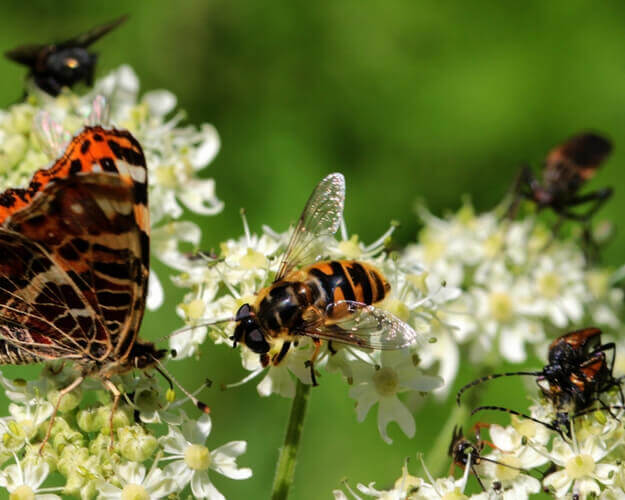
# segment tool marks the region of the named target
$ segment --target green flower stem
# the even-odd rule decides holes
[[[299,446],[311,388],[311,385],[303,384],[298,378],[296,389],[296,393],[292,403],[288,424],[283,447],[281,448],[279,457],[276,466],[276,471],[272,491],[271,500],[287,500],[290,488],[293,482],[296,463],[297,453]]]
[[[439,434],[433,446],[427,456],[425,457],[430,471],[434,478],[446,476],[451,459],[448,455],[448,451],[454,426],[460,425],[468,419],[470,413],[469,409],[466,405],[456,406],[454,403],[454,408]]]

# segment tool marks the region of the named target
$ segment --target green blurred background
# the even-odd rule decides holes
[[[625,155],[625,4],[620,1],[590,2],[529,0],[521,3],[481,1],[305,1],[153,0],[149,2],[3,1],[0,49],[8,49],[22,43],[57,41],[129,12],[130,20],[94,46],[100,54],[98,75],[125,62],[134,67],[144,90],[162,88],[174,91],[192,123],[212,122],[220,133],[224,147],[205,175],[216,178],[218,195],[227,203],[223,214],[201,220],[206,248],[242,233],[238,209],[245,206],[253,231],[265,223],[281,231],[295,220],[313,186],[323,175],[336,170],[346,174],[348,186],[346,217],[349,229],[369,242],[382,233],[392,219],[402,222],[396,236],[401,245],[415,240],[419,225],[412,208],[416,197],[424,198],[435,213],[458,207],[462,194],[469,193],[478,209],[489,209],[501,199],[522,161],[538,164],[549,147],[583,128],[605,132],[615,143],[614,155],[590,186],[614,186],[615,196],[599,215],[621,226],[620,216],[625,209],[624,171]],[[388,486],[399,476],[404,457],[412,457],[411,471],[422,473],[414,458],[418,451],[427,452],[452,406],[429,402],[417,415],[417,437],[409,441],[395,426],[391,431],[395,444],[388,447],[378,436],[375,409],[363,423],[358,425],[346,385],[337,377],[325,376],[313,394],[292,497],[299,499],[329,498],[342,479]],[[234,439],[248,440],[249,449],[239,462],[254,469],[253,479],[237,482],[213,475],[216,486],[229,498],[267,498],[290,404],[278,396],[260,400],[252,383],[243,388],[222,392],[216,387],[203,394],[215,412],[209,446],[215,447]],[[194,388],[207,376],[219,384],[243,377],[238,354],[220,347],[203,351],[202,360],[170,365],[186,387]],[[147,315],[141,335],[157,338],[181,324],[172,311],[182,292],[169,287],[165,307]],[[4,108],[20,98],[25,70],[0,59],[0,100]],[[520,380],[501,381],[484,399],[517,408],[527,407]],[[621,265],[625,234],[619,231],[604,254],[608,264]],[[456,386],[476,374],[464,366]]]

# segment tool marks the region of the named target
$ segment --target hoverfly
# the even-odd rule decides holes
[[[82,79],[90,87],[93,83],[95,65],[97,60],[97,54],[88,52],[87,48],[92,44],[125,21],[126,15],[113,21],[94,28],[82,34],[59,43],[23,45],[4,53],[7,58],[22,65],[27,66],[30,70],[29,74],[40,89],[53,96],[58,96],[63,87],[71,87]]]
[[[613,370],[615,355],[615,344],[612,342],[601,344],[601,329],[591,327],[580,330],[570,332],[555,339],[549,346],[547,365],[540,371],[532,372],[521,371],[489,375],[475,380],[462,387],[457,394],[458,405],[464,391],[471,387],[495,378],[524,375],[537,377],[537,383],[543,394],[553,405],[556,410],[556,417],[552,423],[546,423],[505,408],[493,406],[479,406],[472,413],[484,410],[505,411],[537,422],[559,432],[563,426],[568,432],[571,416],[575,417],[598,401],[607,409],[606,405],[599,399],[599,395],[616,386],[621,393],[621,401],[623,401],[620,379],[614,377]],[[612,351],[612,359],[608,363],[607,351]]]
[[[382,301],[390,292],[390,285],[382,273],[370,264],[354,260],[319,260],[324,252],[324,244],[337,231],[342,218],[345,195],[345,181],[342,174],[335,173],[327,176],[317,185],[306,204],[287,246],[273,283],[257,292],[255,303],[241,305],[233,319],[237,323],[232,337],[233,345],[242,344],[259,355],[262,366],[277,365],[284,359],[291,347],[303,337],[310,337],[316,347],[306,366],[310,367],[313,385],[317,385],[313,364],[319,353],[322,341],[337,342],[362,348],[381,349],[400,349],[423,340],[412,328],[389,312],[374,306]]]

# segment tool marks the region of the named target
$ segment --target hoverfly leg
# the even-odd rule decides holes
[[[318,354],[320,350],[321,344],[321,340],[317,338],[312,338],[313,342],[314,342],[315,346],[313,353],[310,360],[306,361],[305,366],[310,368],[312,384],[314,386],[318,386],[314,367],[314,363]]]
[[[327,344],[328,349],[332,355],[336,354],[337,352],[336,348],[335,350],[334,348],[331,339]]]

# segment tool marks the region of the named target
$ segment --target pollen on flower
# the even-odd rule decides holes
[[[184,458],[185,462],[189,468],[199,471],[208,469],[211,463],[211,454],[207,447],[197,444],[191,444],[186,449],[184,453]]]
[[[123,489],[121,493],[121,500],[150,500],[150,495],[143,486],[136,484],[127,484]]]
[[[514,309],[511,296],[504,292],[492,292],[489,297],[489,304],[492,315],[500,322],[504,323],[508,321],[512,318]]]
[[[391,396],[397,393],[399,386],[399,378],[395,370],[389,367],[382,367],[374,373],[373,378],[374,385],[378,393],[383,396]]]
[[[468,500],[469,496],[468,498],[459,488],[456,488],[452,491],[450,491],[444,494],[441,498],[441,500]]]
[[[263,268],[267,266],[267,260],[265,256],[259,252],[251,248],[248,248],[246,253],[240,260],[240,264],[243,269],[248,270]]]
[[[358,259],[362,254],[362,250],[359,244],[358,236],[354,234],[349,239],[340,241],[338,247],[339,252],[343,254],[346,258],[351,259]]]
[[[205,303],[200,299],[195,299],[184,305],[187,317],[191,321],[198,320],[204,317],[204,315],[206,308]]]
[[[554,299],[559,296],[561,289],[561,279],[556,273],[552,272],[548,272],[539,277],[538,283],[538,288],[541,294],[550,299]]]
[[[521,468],[522,464],[519,458],[512,455],[504,455],[497,460],[501,463],[495,467],[495,474],[498,479],[503,481],[510,480],[514,480],[520,473],[519,469]]]
[[[537,432],[536,426],[539,425],[527,419],[521,419],[514,417],[512,420],[512,424],[513,426],[519,434],[530,439],[534,438]]]
[[[27,485],[21,485],[12,492],[9,497],[10,500],[35,500],[35,494],[31,487]]]
[[[568,460],[565,467],[567,475],[572,479],[579,479],[583,477],[588,476],[595,470],[595,462],[592,456],[585,454],[581,454],[575,456]]]

